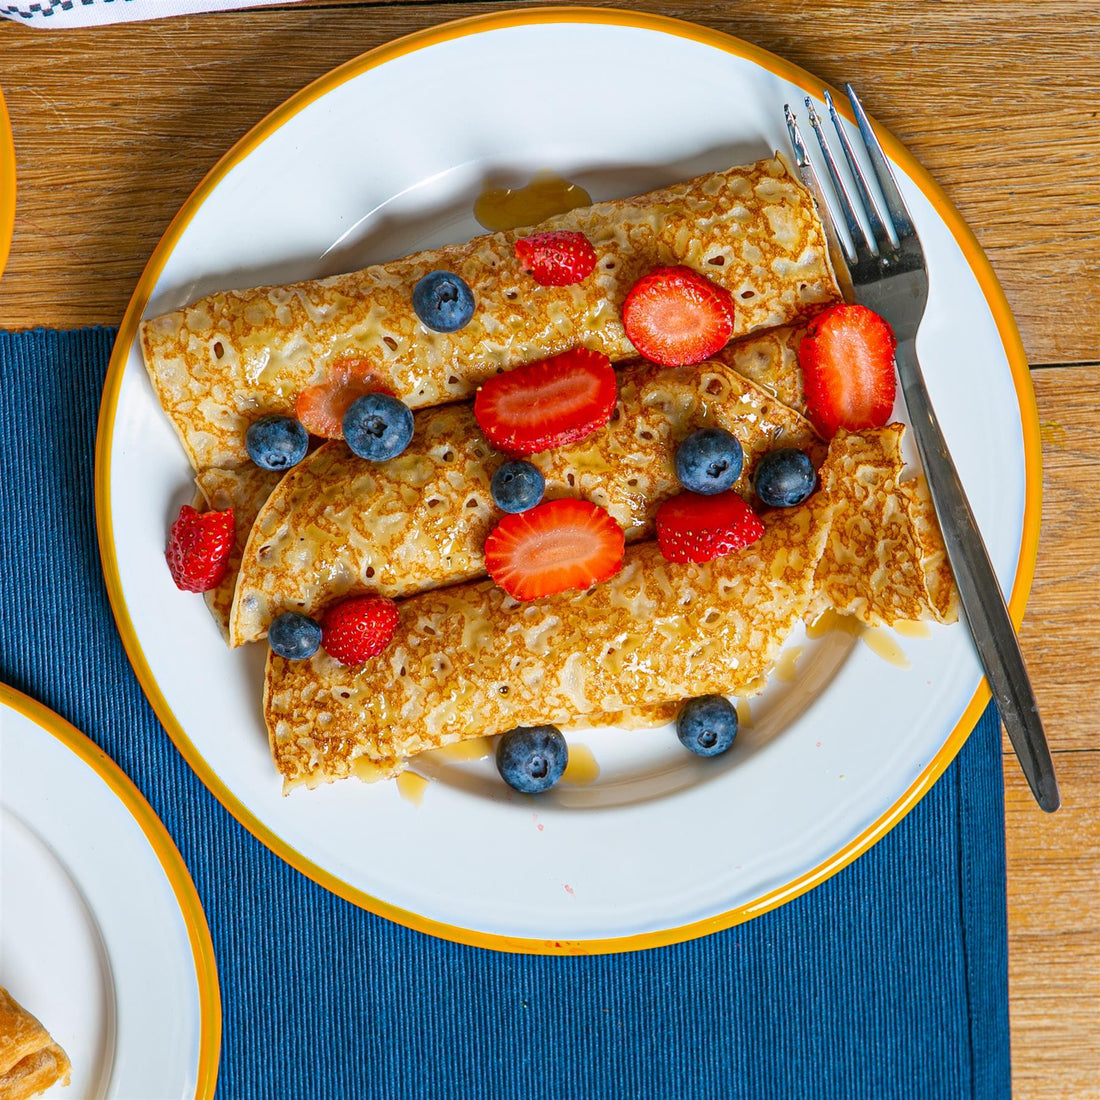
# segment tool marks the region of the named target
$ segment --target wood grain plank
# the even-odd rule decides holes
[[[1057,815],[1046,815],[1035,806],[1021,773],[1006,759],[1006,843],[1008,878],[1009,960],[1010,1009],[1012,1028],[1013,1095],[1022,1100],[1062,1100],[1100,1097],[1100,899],[1100,751],[1056,753],[1064,804]]]
[[[1086,749],[1100,746],[1094,721],[1092,679],[1100,664],[1100,511],[1090,506],[1088,487],[1100,483],[1100,408],[1095,397],[1100,390],[1100,364],[1033,370],[1032,379],[1038,404],[1043,444],[1043,509],[1038,561],[1030,599],[1019,635],[1052,749]]]
[[[406,32],[495,7],[483,4],[359,4],[343,3],[182,18],[56,35],[10,24],[0,27],[0,79],[12,113],[21,183],[13,256],[0,289],[0,325],[117,323],[142,266],[174,212],[226,147],[292,92],[345,59]],[[1031,362],[1067,362],[1093,357],[1100,342],[1100,312],[1091,307],[1098,283],[1090,251],[1100,236],[1100,138],[1094,92],[1100,85],[1100,54],[1092,46],[1100,27],[1100,7],[1063,0],[984,0],[966,5],[895,0],[874,5],[826,0],[813,5],[744,0],[735,6],[712,1],[676,5],[678,16],[745,37],[837,83],[849,78],[862,88],[875,114],[909,144],[960,207],[989,253],[1019,320]],[[667,11],[658,0],[632,0],[629,6]]]

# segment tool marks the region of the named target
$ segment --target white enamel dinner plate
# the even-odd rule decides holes
[[[191,879],[165,828],[127,777],[95,745],[57,715],[10,688],[0,684],[0,984],[50,1031],[72,1061],[71,1086],[56,1086],[46,1094],[81,1100],[188,1100],[213,1097],[220,1038],[220,1000],[209,931]]]
[[[478,234],[471,208],[486,184],[521,184],[541,169],[554,170],[601,199],[629,195],[786,148],[783,106],[824,91],[813,76],[743,42],[689,24],[628,12],[528,9],[455,23],[396,42],[350,62],[293,97],[228,152],[180,212],[149,262],[122,326],[105,390],[98,445],[97,504],[104,568],[120,630],[143,686],[180,749],[210,789],[261,840],[310,877],[364,907],[436,935],[502,949],[555,952],[628,950],[686,939],[761,913],[820,882],[887,832],[922,795],[955,755],[988,698],[965,627],[933,628],[927,637],[871,638],[877,649],[844,635],[793,639],[769,691],[748,704],[735,748],[717,761],[690,758],[669,728],[640,732],[597,730],[570,735],[592,752],[601,772],[594,783],[563,785],[538,800],[511,794],[488,761],[426,760],[419,806],[400,785],[349,782],[284,797],[270,759],[261,714],[263,646],[228,652],[200,599],[176,592],[162,558],[167,526],[191,491],[191,471],[147,380],[135,336],[139,319],[176,308],[215,289],[303,279],[350,269]],[[884,134],[928,255],[933,288],[919,346],[934,401],[1017,620],[1022,615],[1037,545],[1039,471],[1037,419],[1022,348],[995,277],[956,211],[900,143]]]

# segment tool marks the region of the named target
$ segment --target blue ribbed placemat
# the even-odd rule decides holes
[[[93,451],[99,400],[114,329],[0,333],[0,371],[4,412],[0,451],[0,678],[61,713],[106,750],[136,782],[175,838],[194,879],[211,927],[223,996],[224,1030],[218,1095],[228,1098],[626,1098],[948,1098],[1009,1096],[1009,1072],[1003,800],[1000,731],[988,711],[955,763],[920,805],[874,849],[816,890],[753,922],[689,943],[631,955],[571,958],[510,956],[435,940],[356,909],[290,869],[246,833],[192,775],[147,704],[123,652],[101,578],[93,509]]]

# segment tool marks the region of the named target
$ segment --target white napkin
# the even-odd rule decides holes
[[[230,10],[298,2],[298,0],[0,0],[0,16],[35,27],[63,29],[160,18],[221,10]]]

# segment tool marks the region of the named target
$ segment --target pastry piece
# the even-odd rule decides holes
[[[871,625],[890,626],[900,621],[929,619],[949,623],[957,619],[956,597],[936,518],[922,481],[900,482],[904,465],[900,448],[904,425],[894,423],[884,428],[856,433],[841,431],[835,436],[820,475],[822,489],[837,503],[832,526],[815,578],[815,596],[810,609],[811,620],[829,608]]]
[[[328,600],[348,593],[375,592],[395,597],[484,576],[483,545],[500,516],[488,489],[493,472],[506,459],[487,444],[467,403],[418,412],[413,442],[402,455],[381,465],[356,458],[342,442],[329,442],[286,475],[257,517],[242,558],[230,626],[231,645],[262,639],[272,618],[284,610],[318,611]],[[805,448],[819,460],[825,452],[809,423],[719,360],[690,366],[667,370],[641,360],[618,370],[618,402],[610,424],[577,443],[527,456],[545,475],[548,496],[579,496],[607,509],[633,541],[652,535],[652,520],[660,503],[679,489],[672,462],[677,444],[694,429],[713,424],[735,433],[745,452],[744,470],[736,488],[749,493],[752,473],[761,454],[777,445]]]
[[[240,562],[256,516],[284,474],[266,470],[251,464],[233,469],[212,468],[200,472],[196,479],[197,493],[192,505],[199,511],[210,509],[221,511],[231,507],[234,512],[235,540],[225,576],[220,583],[203,594],[206,603],[225,639],[229,642],[229,623]]]
[[[346,668],[321,651],[308,661],[289,662],[269,654],[264,706],[273,757],[287,787],[335,780],[380,766],[394,771],[411,755],[474,736],[495,734],[521,724],[556,723],[713,692],[744,694],[758,691],[791,628],[806,614],[818,559],[827,535],[832,505],[822,493],[803,506],[768,517],[764,536],[745,550],[701,565],[668,563],[653,542],[628,548],[621,573],[584,593],[565,593],[525,604],[513,600],[489,580],[427,592],[401,601],[398,630],[386,653],[358,668]]]
[[[69,1083],[71,1067],[68,1057],[37,1019],[19,1005],[6,990],[0,987],[0,1097],[4,1100],[24,1100],[38,1095],[58,1083],[65,1085]]]
[[[643,195],[579,208],[542,223],[536,231],[569,230],[584,232],[600,256],[596,270],[581,282],[566,286],[540,286],[525,272],[514,254],[514,240],[535,230],[496,233],[343,275],[281,287],[217,292],[174,312],[144,322],[140,342],[153,387],[195,468],[236,466],[246,460],[244,432],[251,421],[266,413],[292,414],[298,393],[324,381],[330,366],[353,359],[375,373],[379,383],[416,409],[469,397],[482,380],[502,368],[541,359],[575,346],[586,346],[619,361],[635,356],[619,316],[627,291],[640,276],[658,265],[686,264],[729,290],[736,304],[733,337],[806,318],[840,297],[822,226],[809,193],[779,157],[703,176]],[[416,282],[437,268],[455,272],[469,284],[477,304],[471,321],[454,333],[432,332],[420,322],[411,305]]]

